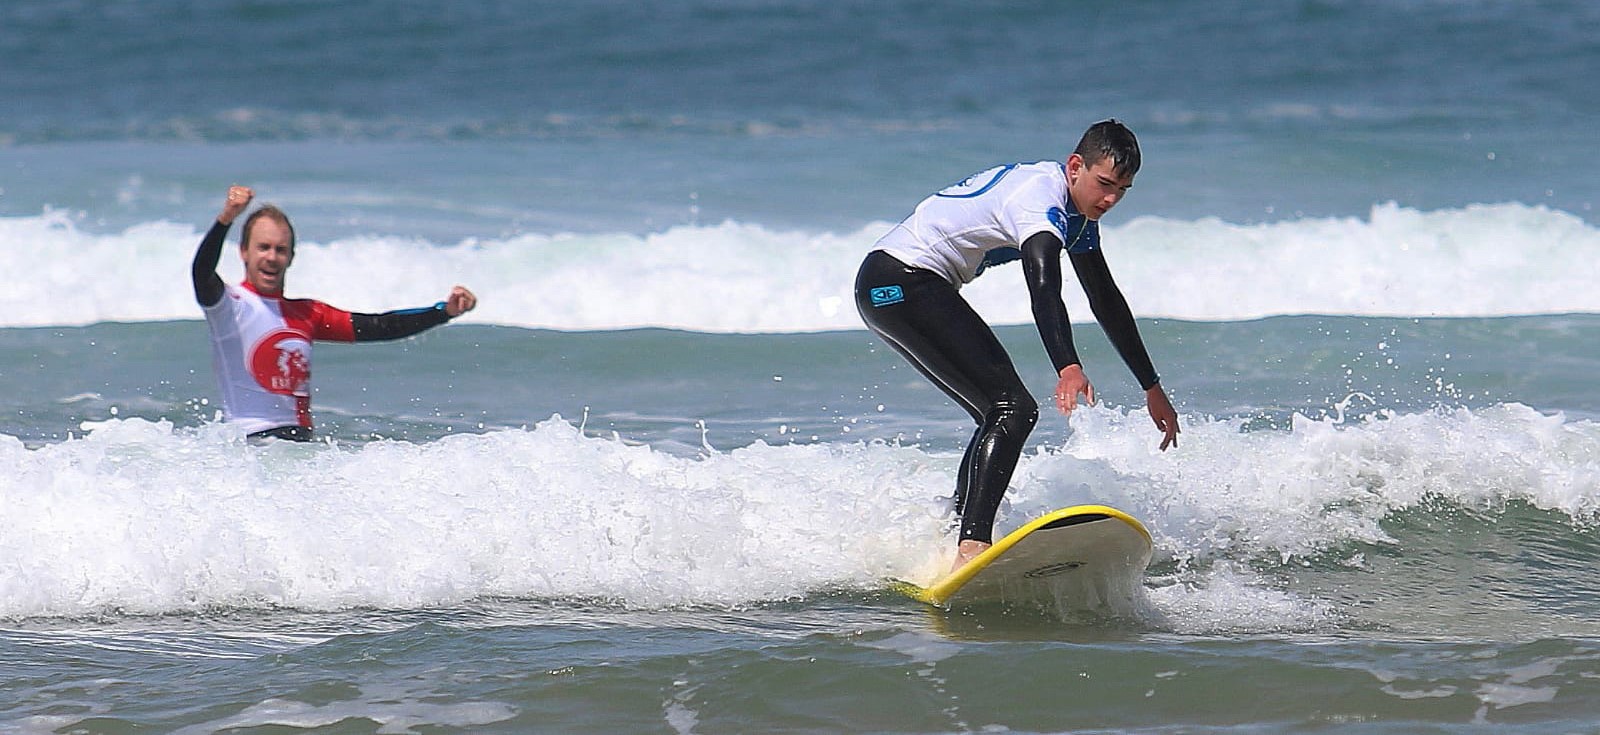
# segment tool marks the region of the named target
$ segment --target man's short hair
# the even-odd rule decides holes
[[[293,253],[295,249],[295,234],[294,229],[287,215],[275,205],[267,204],[249,214],[245,221],[240,244],[240,248],[248,248],[253,225],[257,219],[264,217],[280,223],[288,232],[290,252]]]
[[[1084,160],[1086,166],[1092,166],[1108,158],[1113,161],[1114,170],[1118,175],[1131,176],[1137,173],[1141,165],[1141,156],[1138,141],[1133,132],[1118,120],[1111,118],[1093,124],[1084,133],[1074,152]]]

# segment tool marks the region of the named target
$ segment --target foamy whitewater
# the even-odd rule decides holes
[[[453,436],[425,444],[377,440],[357,446],[255,446],[226,438],[221,426],[180,431],[167,423],[123,418],[89,426],[86,437],[31,450],[14,440],[4,443],[8,533],[0,548],[12,562],[0,615],[9,618],[165,613],[268,606],[312,610],[431,607],[497,596],[613,600],[628,607],[735,606],[795,598],[830,588],[876,591],[886,577],[917,577],[945,550],[946,494],[957,455],[877,442],[763,443],[686,458],[584,431],[554,416],[529,428]],[[1383,520],[1438,504],[1498,513],[1511,503],[1561,513],[1583,528],[1596,518],[1600,427],[1506,404],[1475,413],[1464,409],[1345,422],[1296,416],[1288,432],[1242,432],[1241,421],[1191,417],[1184,438],[1194,448],[1169,458],[1151,450],[1142,415],[1094,407],[1077,416],[1073,440],[1026,456],[999,523],[1010,527],[1055,508],[1089,501],[1142,510],[1157,541],[1158,564],[1177,565],[1155,598],[1173,629],[1200,632],[1317,628],[1337,612],[1314,600],[1279,600],[1264,577],[1229,566],[1201,574],[1187,567],[1198,560],[1267,558],[1286,565],[1332,557],[1361,568],[1355,548],[1397,545]],[[1218,604],[1251,609],[1266,601],[1279,605],[1236,617]]]
[[[1600,717],[1600,265],[1597,4],[1570,0],[1529,4],[1352,2],[1111,5],[693,0],[671,3],[151,2],[97,6],[14,0],[0,11],[0,404],[0,734],[72,732],[773,732],[1590,733]],[[1144,521],[1156,549],[1134,607],[1112,616],[1029,609],[933,610],[888,590],[891,577],[927,581],[950,565],[954,474],[972,429],[965,414],[860,324],[849,289],[873,242],[929,193],[997,163],[1063,158],[1086,125],[1110,115],[1138,132],[1145,160],[1134,188],[1102,224],[1105,253],[1183,424],[1178,447],[1163,453],[1139,391],[1070,278],[1064,295],[1097,404],[1040,416],[997,521],[1002,534],[1062,505],[1108,503]],[[221,420],[205,328],[190,285],[190,259],[233,183],[290,212],[300,238],[287,292],[366,312],[430,305],[461,283],[481,297],[478,309],[448,325],[396,343],[316,347],[313,444],[251,443]],[[1018,266],[995,268],[962,291],[990,322],[1040,403],[1055,390]],[[233,231],[218,272],[241,279]]]

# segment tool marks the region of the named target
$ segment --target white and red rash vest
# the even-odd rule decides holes
[[[354,342],[354,331],[350,313],[315,300],[269,297],[258,294],[248,283],[225,286],[223,297],[215,304],[204,309],[212,342],[213,359],[226,421],[240,425],[247,433],[294,425],[312,428],[310,410],[312,342],[319,340]]]

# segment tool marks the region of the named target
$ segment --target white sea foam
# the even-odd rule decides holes
[[[1266,224],[1234,224],[1212,219],[1185,221],[1147,217],[1105,225],[1106,252],[1121,287],[1140,316],[1208,320],[1235,320],[1285,314],[1416,316],[1489,316],[1600,311],[1600,232],[1574,215],[1512,203],[1427,212],[1390,205],[1376,206],[1367,218],[1304,219]],[[323,242],[304,232],[289,293],[312,295],[351,310],[374,311],[433,303],[458,282],[473,288],[483,300],[469,322],[589,331],[652,325],[711,332],[786,332],[860,328],[851,293],[855,268],[887,223],[840,234],[781,231],[732,222],[711,226],[683,226],[648,235],[525,235],[507,239],[436,243],[390,237],[362,237]],[[199,318],[187,274],[201,232],[193,225],[156,221],[111,234],[91,234],[66,212],[50,211],[36,217],[0,217],[0,326],[78,325],[96,322]],[[996,323],[1025,323],[1032,319],[1018,267],[1011,266],[988,273],[964,291],[983,314]],[[1090,318],[1081,293],[1069,284],[1065,296],[1075,319]],[[237,280],[242,270],[230,244],[219,269],[225,279]]]
[[[268,604],[327,610],[359,605],[407,607],[493,595],[612,599],[643,606],[777,599],[897,572],[894,564],[931,555],[939,540],[948,469],[916,449],[853,445],[753,446],[694,460],[613,439],[586,437],[566,421],[551,419],[532,429],[455,436],[425,445],[378,441],[358,448],[280,444],[259,448],[229,440],[221,425],[175,433],[170,425],[130,419],[97,425],[86,437],[34,449],[0,436],[0,453],[13,470],[0,480],[0,507],[6,507],[8,531],[0,539],[0,616],[65,615],[108,609],[143,612]]]
[[[0,618],[274,605],[318,610],[365,606],[408,608],[492,596],[606,599],[633,606],[734,605],[795,597],[835,588],[880,589],[884,577],[912,575],[953,548],[945,520],[956,456],[882,444],[755,445],[691,458],[586,433],[556,417],[528,429],[453,436],[426,445],[381,441],[355,447],[280,444],[253,447],[231,438],[223,424],[185,431],[135,418],[97,424],[83,437],[31,449],[0,436],[0,507],[6,508],[6,532],[0,535]],[[1288,431],[1243,432],[1237,422],[1188,416],[1182,452],[1157,452],[1145,414],[1099,407],[1081,409],[1066,445],[1025,455],[998,524],[1001,533],[1055,507],[1090,502],[1120,506],[1146,520],[1156,540],[1158,559],[1215,560],[1208,574],[1155,590],[1153,600],[1177,629],[1202,631],[1300,628],[1326,618],[1321,605],[1279,591],[1235,560],[1281,559],[1286,565],[1355,542],[1393,544],[1378,521],[1433,499],[1486,509],[1515,500],[1568,513],[1584,524],[1600,512],[1600,425],[1507,406],[1398,415],[1353,422],[1301,419]]]

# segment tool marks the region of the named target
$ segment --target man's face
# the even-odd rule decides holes
[[[1081,156],[1075,153],[1067,160],[1068,189],[1070,198],[1078,211],[1092,220],[1097,220],[1118,203],[1132,185],[1133,175],[1122,176],[1116,173],[1114,161],[1110,158],[1103,158],[1092,166],[1087,166]]]
[[[289,231],[282,223],[267,217],[260,217],[252,223],[247,245],[241,246],[241,256],[244,263],[246,281],[261,295],[278,296],[283,292],[285,272],[293,261],[293,253]]]

